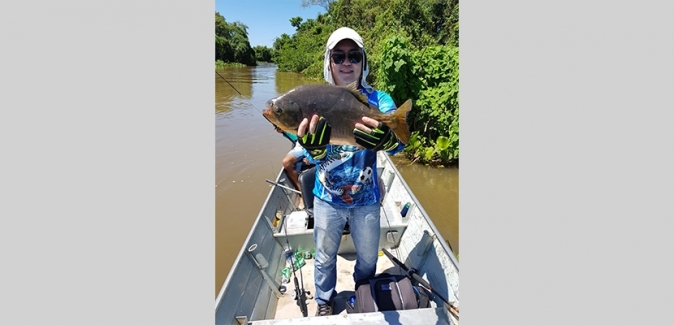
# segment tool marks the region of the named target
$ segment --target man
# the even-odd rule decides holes
[[[305,156],[304,152],[301,146],[297,141],[297,137],[293,134],[286,132],[275,126],[275,130],[280,133],[294,143],[294,147],[290,150],[282,160],[282,165],[286,173],[297,190],[301,191],[301,187],[298,179],[299,177],[297,165],[298,163],[303,161]]]
[[[317,303],[317,316],[331,315],[335,295],[337,254],[344,226],[348,222],[357,253],[356,263],[353,276],[355,281],[375,276],[380,232],[380,193],[376,162],[376,151],[384,150],[391,154],[400,151],[405,147],[385,124],[368,117],[362,117],[362,123],[356,123],[353,130],[357,143],[367,149],[361,149],[355,146],[335,145],[329,144],[330,122],[315,114],[311,119],[304,119],[300,124],[298,130],[298,141],[302,146],[309,161],[317,165],[313,192],[314,196],[314,241],[316,245],[315,268],[315,293],[314,298]],[[366,83],[366,77],[369,72],[366,53],[362,39],[353,29],[342,27],[333,32],[327,41],[324,60],[324,77],[327,82],[339,86],[345,86],[357,81],[359,91],[366,95],[370,104],[386,114],[397,109],[390,95],[374,89]],[[330,183],[321,181],[331,177],[338,177],[342,186],[334,189]],[[310,136],[315,134],[329,135],[324,137]],[[345,180],[349,185],[343,186]]]

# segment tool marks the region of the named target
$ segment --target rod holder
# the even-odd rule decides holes
[[[273,291],[277,298],[280,298],[282,295],[274,281],[264,270],[269,265],[266,259],[263,255],[259,253],[254,253],[258,246],[257,244],[253,244],[246,250],[246,254],[257,267],[260,273],[264,280],[270,288]]]

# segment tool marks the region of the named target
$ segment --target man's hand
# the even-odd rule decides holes
[[[298,129],[298,140],[301,146],[307,150],[314,159],[320,159],[324,158],[327,152],[327,144],[329,143],[331,132],[331,127],[324,118],[314,115],[310,123],[306,118],[300,123],[300,127]],[[305,134],[307,127],[307,123],[309,123],[308,132]]]
[[[364,116],[362,120],[365,124],[357,123],[353,131],[357,143],[362,146],[373,151],[383,150],[388,151],[395,149],[398,145],[398,138],[386,124]]]

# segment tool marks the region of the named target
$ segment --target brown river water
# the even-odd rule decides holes
[[[215,80],[216,85],[215,102],[215,117],[216,153],[215,170],[216,214],[215,218],[216,232],[216,274],[215,295],[217,295],[229,272],[271,187],[264,179],[274,180],[280,171],[282,159],[291,147],[291,142],[275,132],[272,126],[261,114],[265,102],[299,85],[311,83],[323,83],[322,80],[308,79],[297,73],[278,72],[274,64],[252,67],[216,69]],[[411,162],[403,157],[392,157],[403,177],[444,238],[448,241],[455,253],[459,255],[459,239],[458,196],[459,171],[455,168],[434,168]]]

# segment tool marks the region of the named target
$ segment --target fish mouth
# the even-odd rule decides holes
[[[269,122],[273,125],[276,126],[276,123],[269,118],[272,118],[272,112],[270,108],[267,108],[262,111],[262,113],[263,117]]]

